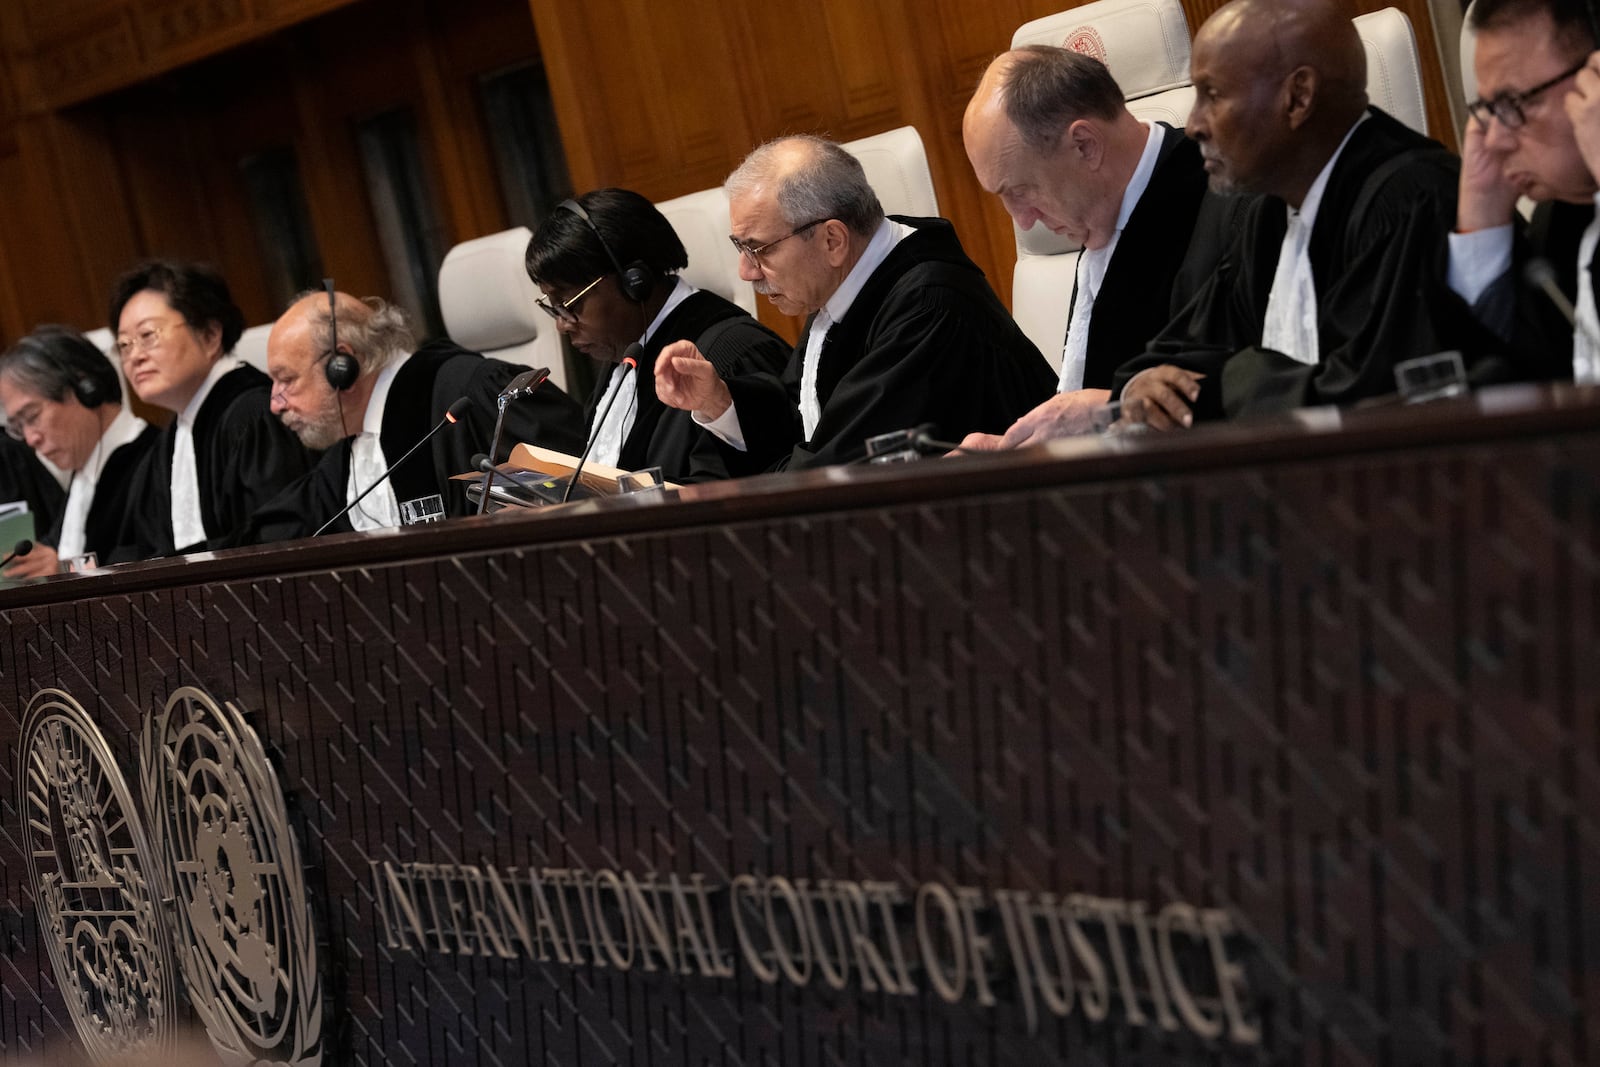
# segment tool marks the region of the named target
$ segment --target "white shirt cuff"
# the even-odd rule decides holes
[[[746,443],[738,417],[735,405],[730,403],[727,409],[714,420],[702,421],[697,413],[690,413],[696,424],[704,428],[732,447],[741,452],[747,451]]]
[[[1453,290],[1470,304],[1475,303],[1492,282],[1512,268],[1512,225],[1507,224],[1467,233],[1448,233],[1449,250],[1448,283]]]

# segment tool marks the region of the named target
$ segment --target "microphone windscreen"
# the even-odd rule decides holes
[[[637,369],[639,360],[643,353],[643,346],[638,342],[633,342],[627,346],[622,357],[621,362]]]
[[[23,539],[18,541],[14,547],[13,552],[13,556],[24,556],[31,552],[34,544],[30,539]]]
[[[450,406],[446,413],[446,417],[453,423],[458,421],[470,408],[472,403],[468,397],[461,397]]]

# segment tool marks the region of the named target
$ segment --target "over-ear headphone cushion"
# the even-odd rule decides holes
[[[91,377],[85,376],[80,378],[74,383],[73,392],[81,404],[87,408],[97,408],[106,401],[99,384]]]
[[[344,391],[354,385],[359,376],[359,364],[353,357],[345,353],[335,352],[325,361],[324,368],[327,381],[335,390]]]
[[[654,271],[642,261],[635,261],[627,266],[619,277],[619,284],[625,296],[635,303],[643,303],[648,297],[654,285]]]

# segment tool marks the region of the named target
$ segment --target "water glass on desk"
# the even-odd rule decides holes
[[[1457,351],[1448,351],[1399,362],[1394,368],[1397,391],[1405,404],[1416,404],[1463,395],[1467,392],[1467,379],[1461,354]]]
[[[665,484],[661,467],[648,467],[637,471],[621,473],[617,478],[618,492],[622,494],[655,491],[661,490]]]
[[[1124,435],[1144,432],[1148,430],[1145,401],[1137,398],[1129,401],[1115,400],[1095,409],[1091,416],[1092,433],[1102,435]]]
[[[442,495],[437,494],[430,495],[402,502],[400,508],[402,524],[407,525],[442,521],[447,517]]]

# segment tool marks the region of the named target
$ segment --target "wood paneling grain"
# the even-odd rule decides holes
[[[351,131],[354,122],[396,105],[414,109],[450,241],[502,229],[505,217],[473,81],[484,72],[543,57],[573,181],[579,189],[618,183],[658,200],[717,185],[753,145],[788,132],[817,132],[844,141],[910,123],[923,135],[942,208],[1003,297],[1009,298],[1014,249],[1010,219],[973,179],[960,139],[961,112],[981,70],[1022,22],[1061,9],[1058,0],[773,0],[762,5],[713,0],[233,0],[13,0],[0,6],[0,173],[7,177],[0,230],[9,247],[9,264],[0,262],[0,328],[8,335],[46,316],[100,316],[101,289],[128,258],[160,252],[200,255],[229,266],[253,322],[272,314],[258,283],[256,238],[246,220],[237,172],[240,154],[275,144],[292,145],[300,162],[313,228],[328,269],[353,288],[383,292],[387,281]],[[1432,130],[1447,145],[1456,140],[1426,0],[1395,0],[1416,26]],[[1191,29],[1221,5],[1221,0],[1185,0]],[[47,271],[21,261],[42,241]],[[762,315],[794,337],[796,326],[766,309]],[[1382,0],[1359,0],[1361,12],[1383,6]]]

